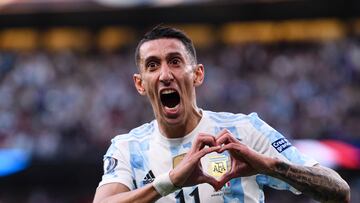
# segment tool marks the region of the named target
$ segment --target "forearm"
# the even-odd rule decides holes
[[[145,186],[138,189],[120,193],[112,195],[102,199],[100,198],[95,198],[94,203],[143,203],[147,203],[154,202],[160,198],[161,198],[161,196],[155,189],[152,185],[153,184],[149,184]]]
[[[330,203],[334,202],[339,203],[346,203],[350,202],[350,189],[347,183],[333,170],[322,167],[309,167],[289,164],[279,160],[276,160],[274,166],[272,176],[280,179],[288,183],[303,193],[308,195],[318,201],[323,202]]]

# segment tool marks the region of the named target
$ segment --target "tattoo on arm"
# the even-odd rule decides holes
[[[346,203],[350,202],[350,189],[347,183],[333,170],[322,167],[310,167],[294,165],[280,161],[275,164],[275,173],[274,177],[278,178],[288,183],[303,193],[308,195],[317,200],[323,202],[335,202],[339,203],[342,202]]]

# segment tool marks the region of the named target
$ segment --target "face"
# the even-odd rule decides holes
[[[140,74],[135,74],[134,79],[135,85],[139,93],[143,95],[147,95],[150,101],[156,118],[160,125],[170,126],[175,125],[183,125],[190,121],[197,111],[195,93],[195,87],[199,86],[202,82],[204,77],[203,65],[199,64],[198,65],[193,62],[192,58],[181,41],[176,39],[163,38],[149,41],[141,45],[140,50],[140,59],[139,64],[140,70]]]

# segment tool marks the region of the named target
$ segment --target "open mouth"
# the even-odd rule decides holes
[[[174,90],[165,90],[161,92],[160,98],[162,105],[163,105],[169,108],[173,108],[177,106],[180,102],[180,96],[178,92]]]

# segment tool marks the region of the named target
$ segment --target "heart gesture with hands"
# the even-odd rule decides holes
[[[224,129],[215,137],[208,134],[199,134],[194,142],[192,147],[181,162],[170,173],[170,177],[174,185],[181,187],[191,186],[203,183],[207,183],[213,186],[214,190],[219,190],[229,181],[234,178],[254,175],[259,173],[270,174],[271,164],[274,160],[259,153],[250,148],[235,138],[228,130]],[[230,155],[231,165],[231,169],[220,178],[219,180],[203,172],[200,159],[207,154],[214,152],[221,153],[225,151],[228,151]]]
[[[207,183],[211,185],[215,188],[217,188],[219,183],[215,178],[204,173],[203,172],[200,159],[207,154],[220,150],[221,146],[218,146],[216,143],[215,137],[207,134],[199,134],[193,144],[189,152],[185,156],[183,160],[172,170],[171,170],[169,174],[171,180],[174,185],[178,187],[182,187],[191,186],[203,183]]]

